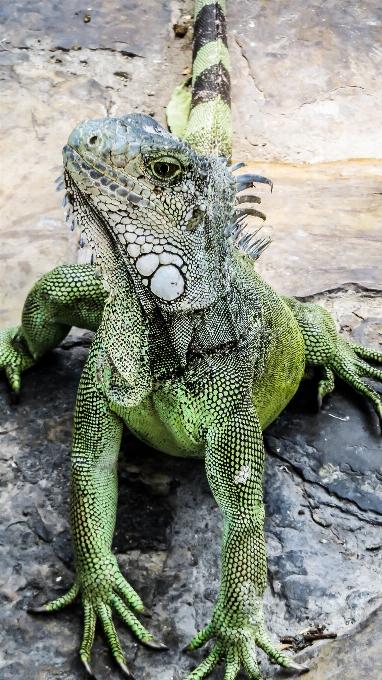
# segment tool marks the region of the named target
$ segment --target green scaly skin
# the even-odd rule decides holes
[[[361,381],[364,375],[382,379],[382,372],[365,361],[382,362],[382,354],[350,344],[337,334],[332,319],[321,307],[278,296],[254,271],[253,261],[228,226],[235,210],[236,181],[225,162],[207,153],[211,148],[219,155],[227,140],[220,127],[192,142],[198,153],[166,132],[149,117],[132,114],[122,118],[86,122],[74,130],[64,150],[65,185],[68,196],[102,271],[102,281],[96,278],[96,268],[84,264],[59,267],[42,278],[27,297],[20,328],[3,331],[0,337],[0,360],[14,389],[20,387],[20,374],[65,336],[72,324],[97,330],[78,390],[73,441],[70,515],[75,552],[76,580],[70,592],[39,609],[45,612],[57,611],[81,595],[84,612],[84,631],[80,654],[88,674],[96,619],[100,619],[114,658],[125,675],[132,678],[111,617],[114,608],[140,641],[156,650],[161,648],[135,614],[147,613],[140,598],[123,577],[111,549],[117,506],[117,462],[123,421],[142,440],[157,449],[176,456],[204,458],[210,486],[224,517],[221,590],[211,622],[189,645],[190,651],[214,639],[214,649],[186,680],[203,680],[222,658],[225,662],[225,680],[234,680],[242,667],[251,679],[261,679],[256,659],[257,646],[283,667],[304,670],[271,642],[264,625],[262,598],[266,585],[266,563],[263,526],[262,480],[264,457],[262,431],[281,411],[292,397],[307,367],[320,366],[324,376],[319,385],[319,399],[333,389],[333,374],[339,375],[370,398],[382,422],[382,399]],[[197,14],[211,2],[196,3]]]

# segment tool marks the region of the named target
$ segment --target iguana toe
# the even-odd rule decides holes
[[[22,333],[21,327],[16,326],[11,328],[0,331],[0,369],[4,369],[10,386],[12,391],[12,402],[18,403],[21,380],[21,373],[31,366],[36,362],[29,351],[26,341]]]

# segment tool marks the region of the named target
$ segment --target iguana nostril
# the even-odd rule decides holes
[[[98,137],[95,135],[89,138],[89,144],[91,145],[95,145],[98,140]]]

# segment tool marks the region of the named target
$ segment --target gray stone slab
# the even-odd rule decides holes
[[[157,0],[148,0],[143,3],[132,1],[120,3],[115,0],[101,0],[90,6],[80,4],[75,0],[60,0],[54,3],[45,1],[31,0],[27,3],[23,2],[3,3],[0,8],[0,18],[3,34],[15,47],[28,48],[34,40],[44,41],[52,48],[68,50],[75,48],[106,49],[114,51],[123,51],[134,56],[143,56],[153,52],[160,52],[167,40],[168,24],[170,13],[170,6],[168,2]]]
[[[247,152],[252,159],[298,163],[330,161],[351,158],[382,158],[381,106],[382,87],[379,75],[382,55],[382,19],[378,0],[370,0],[366,3],[339,3],[334,0],[319,4],[313,0],[297,0],[293,3],[270,3],[265,0],[227,2],[233,77],[233,106],[236,157]]]
[[[362,511],[371,511],[381,518],[374,516],[374,522],[382,524],[382,447],[378,423],[372,411],[364,408],[363,400],[349,400],[348,395],[349,390],[344,389],[342,394],[338,391],[323,407],[319,414],[304,412],[303,406],[307,397],[302,386],[299,399],[292,403],[285,414],[281,415],[267,431],[267,442],[270,450],[291,465],[308,481],[323,487],[331,494],[345,501],[349,501]],[[312,402],[312,410],[316,405]]]
[[[277,163],[249,163],[249,170],[270,177],[274,183],[274,189],[271,195],[268,187],[257,187],[255,193],[262,197],[262,209],[268,216],[261,231],[273,240],[256,265],[257,270],[279,293],[295,296],[306,296],[319,291],[328,290],[347,283],[355,283],[369,288],[382,290],[382,161],[372,160],[353,160],[330,163],[303,164],[299,166]],[[252,218],[253,227],[260,227],[260,218]]]
[[[364,678],[368,680],[380,680],[382,676],[382,669],[380,649],[380,644],[382,629],[382,608],[380,607],[374,611],[350,633],[332,643],[320,647],[315,655],[308,652],[300,655],[300,661],[307,660],[311,669],[307,679],[312,680],[359,680]],[[275,674],[275,678],[287,678],[291,676],[282,671]],[[313,655],[313,660],[309,660]]]

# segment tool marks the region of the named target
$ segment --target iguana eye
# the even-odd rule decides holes
[[[153,174],[161,180],[172,179],[181,172],[181,167],[179,163],[173,159],[162,159],[152,163],[151,167]]]

